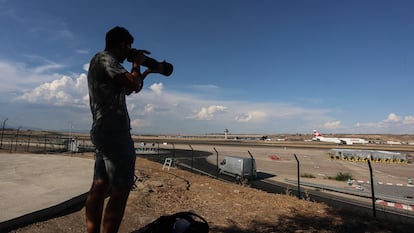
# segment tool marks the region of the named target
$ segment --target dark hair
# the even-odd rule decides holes
[[[132,44],[134,42],[134,38],[133,37],[129,32],[128,30],[122,27],[118,26],[117,26],[113,28],[106,33],[106,48],[117,48],[122,44],[120,43],[124,42],[128,44]]]

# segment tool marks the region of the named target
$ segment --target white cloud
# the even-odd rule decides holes
[[[18,82],[19,84],[20,74],[24,73],[19,71],[22,69],[19,65],[15,66],[12,65],[8,63],[0,62],[0,72],[2,76],[2,85],[0,85],[0,91],[5,91],[15,89],[19,88],[18,87]]]
[[[220,88],[218,86],[210,84],[206,84],[208,85],[190,85],[189,88],[191,88],[193,90],[202,92],[206,92],[206,91],[211,93],[212,92],[218,91]]]
[[[155,111],[155,106],[152,104],[146,104],[144,111],[146,113],[150,113]]]
[[[383,121],[386,122],[392,122],[390,123],[394,122],[394,123],[402,121],[401,120],[401,118],[395,114],[393,113],[391,113],[387,116],[389,117],[385,120]]]
[[[132,122],[130,123],[132,128],[138,128],[151,126],[151,122],[147,120],[139,119],[135,119],[130,121]]]
[[[65,66],[60,64],[54,63],[50,63],[48,64],[44,64],[46,65],[39,66],[33,69],[33,72],[37,74],[42,74],[49,71],[63,68]]]
[[[53,64],[48,64],[32,68],[27,67],[25,64],[0,61],[0,72],[2,80],[2,85],[0,85],[0,91],[14,91],[18,92],[32,87],[41,83],[48,82],[59,79],[64,75],[57,74],[55,73],[51,74],[41,73],[53,69],[63,67],[63,65]]]
[[[326,129],[331,129],[331,130],[335,129],[339,129],[344,127],[341,125],[341,121],[331,121],[333,122],[328,122],[324,123],[323,127]]]
[[[182,133],[205,132],[220,132],[227,127],[234,132],[250,133],[289,132],[309,132],[316,127],[328,130],[337,130],[357,132],[414,132],[414,116],[400,116],[395,113],[390,113],[385,120],[380,120],[376,122],[362,122],[350,127],[344,126],[341,120],[336,120],[330,116],[332,110],[326,109],[308,108],[290,104],[263,102],[254,102],[227,100],[217,100],[217,95],[224,90],[212,85],[206,85],[201,94],[199,90],[191,92],[175,92],[167,89],[163,83],[156,83],[150,84],[146,81],[146,87],[140,93],[129,96],[127,102],[130,114],[132,127],[140,132],[149,132],[172,133],[186,131]],[[77,117],[81,118],[85,125],[76,127],[89,129],[91,120],[89,108],[89,100],[86,74],[74,74],[69,76],[60,74],[47,74],[41,73],[60,67],[59,65],[42,66],[30,68],[23,64],[13,64],[0,61],[0,71],[3,75],[2,79],[3,83],[0,87],[0,91],[7,94],[10,90],[25,91],[21,94],[7,98],[14,100],[14,105],[27,104],[46,106],[58,106],[70,110],[77,109]],[[41,119],[32,119],[25,125],[33,124],[35,128],[42,121],[46,121],[52,117],[55,121],[61,121],[65,124],[69,121],[73,121],[75,115],[70,119],[57,118],[51,114]],[[60,115],[63,108],[50,108],[51,112],[55,111]],[[87,71],[89,64],[85,64],[82,69]]]
[[[225,111],[227,109],[225,106],[219,105],[212,105],[208,107],[203,107],[194,115],[187,118],[193,119],[204,120],[211,120],[215,119],[215,114],[221,112]]]
[[[85,72],[88,72],[90,64],[88,63],[86,64],[84,64],[83,67],[82,67]]]
[[[29,54],[27,54],[24,56],[30,60],[30,61],[41,64],[35,67],[30,69],[33,72],[37,74],[42,74],[58,69],[64,68],[65,66],[66,65],[56,63],[56,62],[51,61],[41,56]]]
[[[410,124],[414,125],[414,116],[405,116],[403,122],[403,124]]]
[[[381,133],[412,133],[414,130],[414,116],[407,116],[403,117],[398,115],[394,113],[390,113],[387,117],[387,118],[378,122],[374,122],[358,123],[356,125],[360,132],[369,133],[376,133],[380,132]]]
[[[60,106],[67,105],[76,106],[76,105],[84,107],[86,106],[87,102],[85,102],[85,95],[87,95],[87,88],[86,75],[81,73],[76,79],[66,76],[64,76],[59,79],[49,82],[44,83],[37,87],[27,92],[22,95],[13,99],[16,101],[32,103],[45,104]]]
[[[288,132],[290,126],[295,128],[295,132],[308,131],[319,125],[321,120],[331,119],[324,115],[329,111],[326,109],[307,109],[299,106],[295,106],[286,104],[255,102],[229,101],[210,99],[203,94],[199,95],[198,91],[194,93],[186,92],[172,92],[169,90],[163,90],[163,95],[156,95],[155,92],[144,89],[140,93],[132,95],[129,100],[137,105],[130,113],[131,119],[138,117],[142,118],[143,114],[154,122],[155,128],[175,128],[180,131],[186,127],[190,130],[198,130],[204,132],[216,131],[215,127],[220,131],[224,128],[230,128],[234,131],[239,130],[239,132],[269,132],[271,129]],[[152,127],[147,130],[153,130]],[[139,129],[140,132],[145,129]]]
[[[130,112],[131,111],[135,109],[136,109],[136,104],[134,102],[128,101],[127,101],[127,110],[128,108]]]
[[[261,121],[265,119],[267,115],[266,112],[258,111],[252,111],[250,112],[236,116],[235,118],[236,122],[254,122]]]
[[[158,95],[161,95],[162,94],[163,88],[164,88],[162,83],[155,83],[151,85],[150,88],[152,91]]]

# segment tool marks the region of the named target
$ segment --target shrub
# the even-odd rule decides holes
[[[303,173],[305,174],[301,174],[301,177],[308,178],[315,178],[315,176],[311,174],[307,173]]]
[[[348,181],[346,180],[350,179],[352,180],[353,178],[351,174],[347,173],[344,173],[341,172],[337,173],[337,174],[335,178],[335,180],[340,181]]]

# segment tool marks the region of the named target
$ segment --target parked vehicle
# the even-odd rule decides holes
[[[219,173],[222,174],[235,177],[238,182],[242,182],[243,183],[247,181],[248,180],[253,180],[257,178],[256,165],[255,159],[251,156],[250,158],[235,156],[225,156],[222,162],[220,163],[219,168]]]

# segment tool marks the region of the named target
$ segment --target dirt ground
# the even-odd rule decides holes
[[[210,232],[225,233],[238,232],[242,233],[255,232],[412,232],[414,224],[403,224],[376,219],[370,216],[349,212],[306,200],[300,200],[288,194],[271,194],[244,186],[224,182],[178,169],[162,170],[162,165],[139,157],[136,166],[136,173],[138,177],[137,188],[131,192],[126,209],[125,215],[119,232],[134,232],[160,216],[177,212],[191,210],[204,217],[210,225]],[[31,225],[12,231],[18,233],[29,233],[85,232],[85,224],[84,209],[67,215]]]

